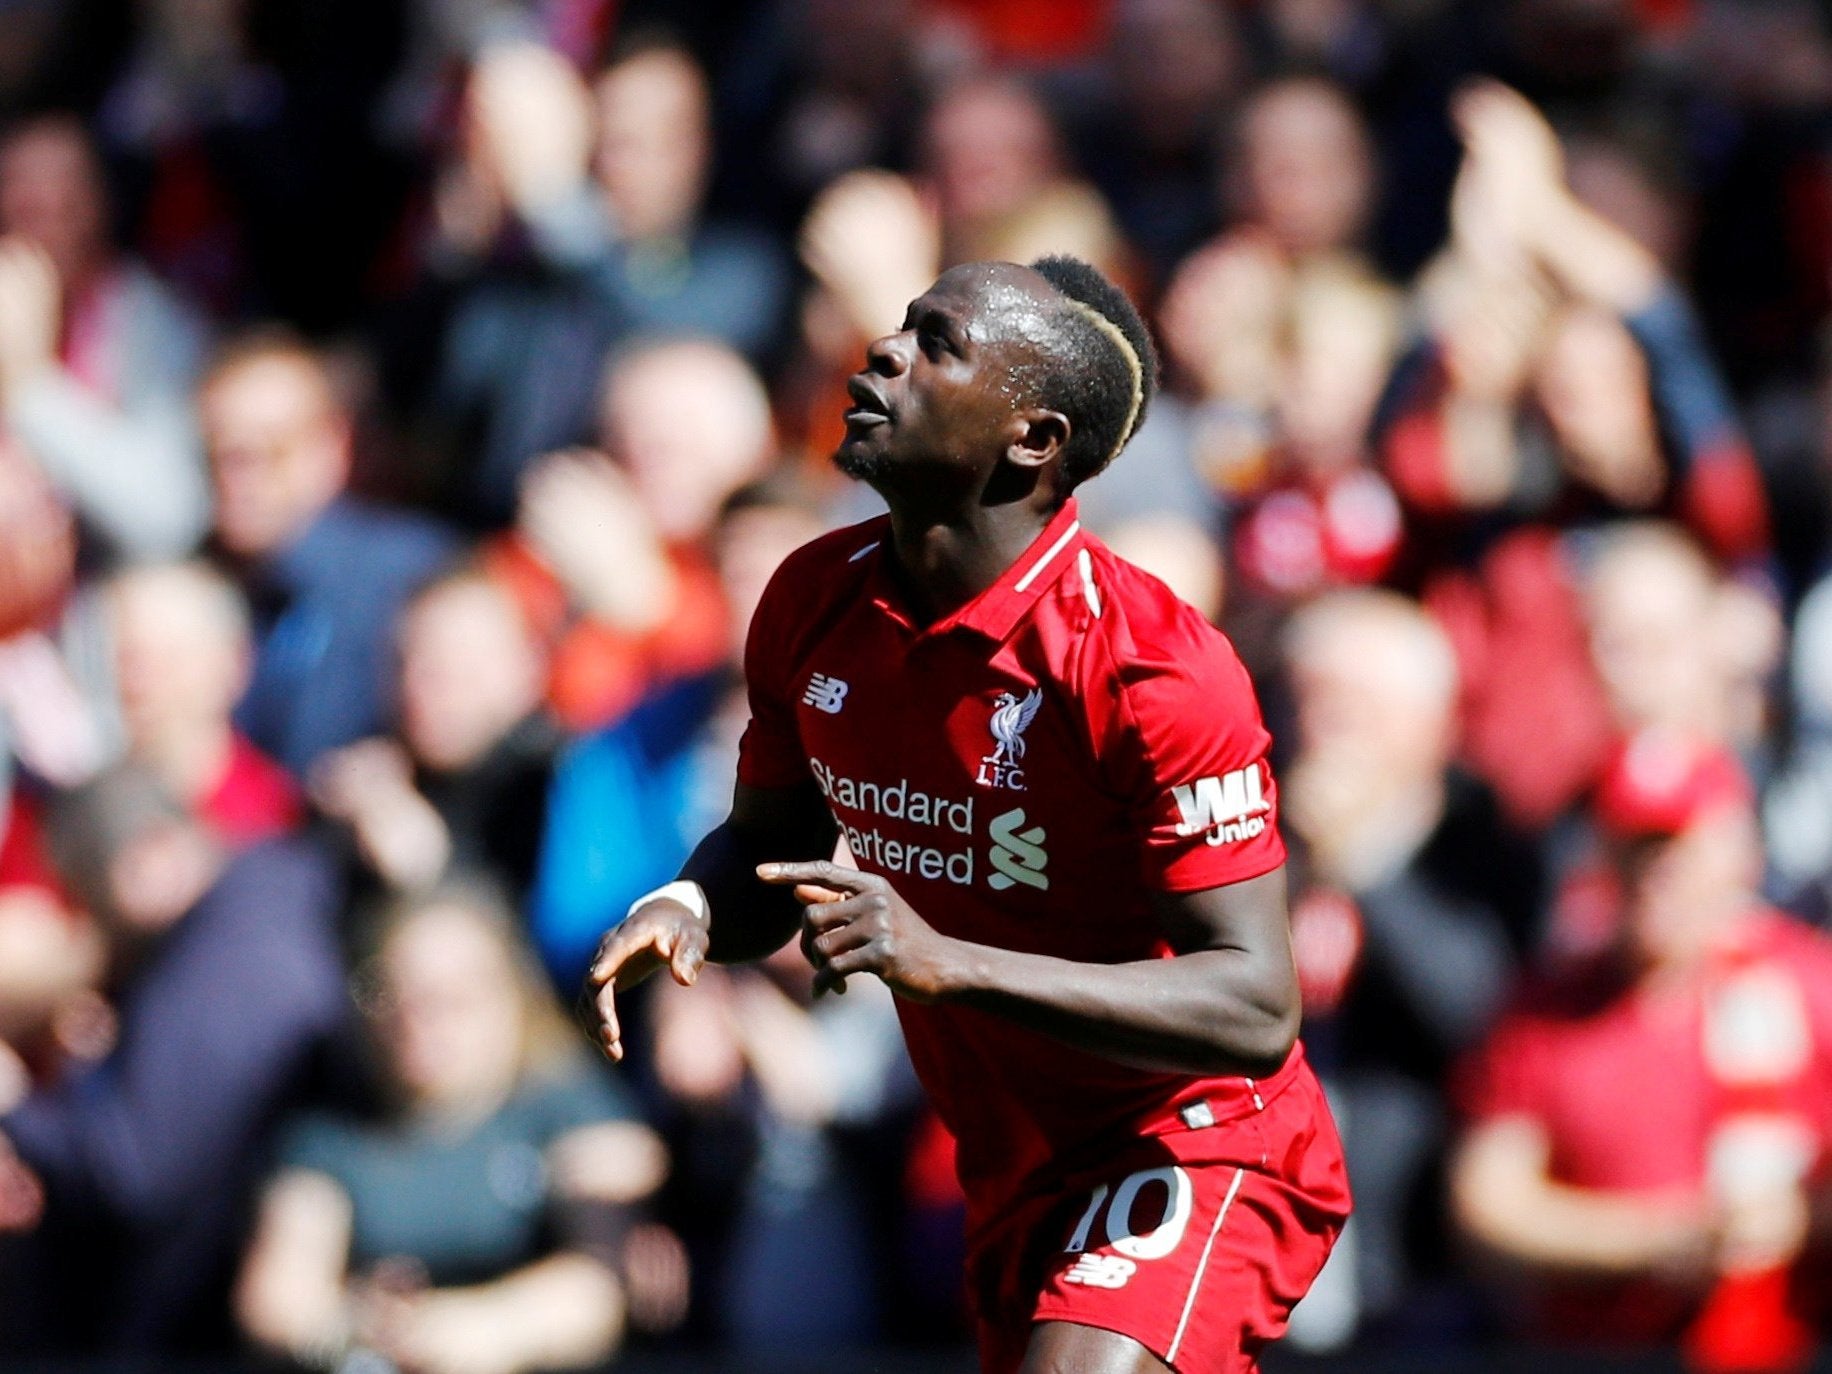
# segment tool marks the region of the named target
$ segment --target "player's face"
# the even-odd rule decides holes
[[[846,434],[833,458],[841,470],[885,490],[919,474],[925,484],[944,483],[970,486],[982,479],[1022,430],[1021,409],[1027,401],[1017,367],[1046,340],[1048,284],[1028,270],[1009,264],[979,264],[952,269],[910,305],[901,330],[877,340],[867,348],[866,367],[847,383],[853,405],[845,414]]]

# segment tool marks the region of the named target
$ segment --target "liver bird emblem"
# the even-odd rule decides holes
[[[1042,703],[1041,688],[1032,688],[1022,699],[1010,692],[1001,693],[996,700],[988,727],[996,745],[991,763],[1015,764],[1023,758],[1026,748],[1023,732],[1031,725]]]

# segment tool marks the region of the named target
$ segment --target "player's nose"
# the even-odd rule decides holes
[[[897,376],[908,369],[912,337],[908,330],[881,336],[866,346],[866,371],[885,377]]]

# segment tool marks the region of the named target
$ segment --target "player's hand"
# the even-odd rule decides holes
[[[794,885],[795,895],[804,905],[802,948],[815,969],[815,991],[843,992],[847,976],[874,973],[899,995],[921,1003],[935,1001],[944,993],[947,954],[952,942],[929,926],[894,890],[883,877],[824,861],[762,864],[756,870],[761,881],[776,885]]]
[[[710,936],[706,923],[679,901],[663,897],[646,902],[605,935],[587,977],[587,990],[595,1020],[593,1032],[604,1053],[615,1062],[623,1057],[620,1025],[615,1010],[615,992],[631,988],[664,966],[681,986],[693,986],[706,959]]]

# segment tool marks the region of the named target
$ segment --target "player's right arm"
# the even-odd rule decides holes
[[[791,855],[811,861],[833,857],[839,829],[811,773],[795,710],[806,685],[806,644],[828,605],[850,585],[843,570],[855,567],[857,546],[872,534],[856,530],[832,532],[789,556],[773,576],[751,617],[743,659],[750,721],[741,739],[733,804],[728,818],[702,841],[683,866],[675,898],[659,895],[641,902],[605,936],[586,981],[600,1045],[613,1060],[623,1056],[614,995],[665,966],[679,983],[691,985],[706,960],[734,964],[766,957],[799,933],[802,907],[791,892],[761,883],[756,866]]]
[[[810,860],[828,858],[834,851],[838,831],[822,796],[812,781],[790,786],[762,787],[738,782],[729,818],[705,837],[683,866],[679,880],[696,885],[702,907],[695,911],[692,892],[654,897],[639,904],[605,936],[586,979],[595,1014],[594,1033],[606,1055],[617,1061],[623,1052],[614,996],[665,966],[682,986],[692,985],[705,961],[735,963],[759,960],[783,946],[801,930],[802,904],[788,891],[757,880],[757,865],[789,852]]]

